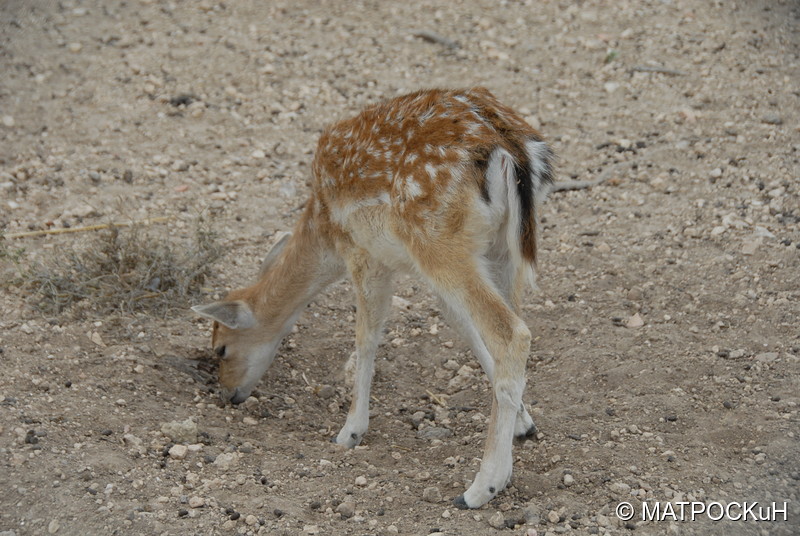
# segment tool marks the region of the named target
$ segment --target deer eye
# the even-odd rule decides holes
[[[214,350],[217,356],[221,357],[221,358],[225,356],[226,348],[225,346],[219,346]]]

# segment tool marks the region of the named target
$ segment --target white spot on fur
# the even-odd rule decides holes
[[[418,197],[422,194],[422,190],[420,184],[411,176],[407,176],[405,183],[405,194],[408,199],[414,199]]]
[[[426,163],[425,165],[425,169],[429,176],[430,176],[431,180],[435,180],[436,177],[438,172],[437,171],[436,167],[434,165],[430,163]]]

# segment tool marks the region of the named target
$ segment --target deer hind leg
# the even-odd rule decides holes
[[[486,352],[477,354],[485,369],[490,370],[493,389],[493,401],[486,444],[480,469],[473,482],[466,492],[455,500],[455,504],[462,508],[477,508],[489,501],[509,483],[512,472],[512,446],[517,416],[522,406],[522,395],[525,385],[525,367],[531,336],[528,328],[501,296],[491,279],[475,259],[448,259],[447,266],[441,265],[422,269],[423,274],[427,277],[450,309],[468,322],[465,327],[473,326],[477,334],[478,348],[485,348]]]
[[[507,254],[500,256],[492,262],[492,277],[503,297],[517,315],[520,315],[520,304],[522,300],[523,294],[529,280],[526,270],[532,268],[514,266]],[[538,430],[523,401],[517,414],[514,437],[521,440],[533,438],[538,434]],[[474,354],[476,344],[471,340]],[[488,354],[484,344],[482,350]],[[482,363],[486,358],[478,358]],[[477,334],[473,328],[472,333]],[[493,376],[489,375],[490,381]]]
[[[374,371],[374,358],[381,338],[383,325],[388,315],[391,303],[391,271],[373,259],[366,252],[360,251],[349,255],[347,260],[353,283],[357,301],[356,324],[356,346],[351,405],[345,425],[334,439],[336,443],[352,448],[359,444],[368,428],[369,416],[369,403],[371,384]]]
[[[451,310],[447,307],[447,316],[459,331],[467,340],[473,353],[479,362],[490,383],[494,386],[494,361],[470,315]],[[524,403],[522,402],[516,416],[514,428],[514,437],[521,440],[528,439],[536,436],[538,432],[537,428]]]

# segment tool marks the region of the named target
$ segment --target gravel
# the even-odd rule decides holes
[[[613,515],[618,501],[740,500],[789,501],[792,520],[797,516],[799,366],[797,337],[799,198],[796,3],[623,2],[611,9],[599,2],[404,3],[170,2],[160,0],[120,3],[86,0],[79,3],[0,2],[0,232],[0,349],[0,453],[3,457],[2,528],[21,534],[46,534],[55,520],[60,534],[248,533],[253,534],[452,534],[480,536],[527,519],[519,533],[625,534],[631,531]],[[41,260],[80,248],[94,235],[88,231],[9,239],[12,232],[73,230],[114,221],[169,217],[147,228],[158,236],[192,237],[197,213],[208,220],[227,252],[201,286],[209,302],[252,280],[274,232],[290,230],[305,203],[315,142],[322,128],[372,102],[423,87],[484,85],[538,127],[558,155],[558,180],[606,180],[583,190],[554,192],[540,210],[539,291],[527,293],[519,312],[533,333],[524,397],[540,431],[539,441],[515,442],[513,480],[485,509],[464,512],[444,504],[464,491],[477,471],[491,413],[492,387],[440,303],[419,278],[398,277],[373,380],[369,431],[358,448],[347,451],[328,441],[345,421],[351,395],[341,367],[354,348],[355,309],[349,282],[336,283],[310,301],[251,400],[235,408],[219,403],[210,324],[180,309],[163,314],[99,314],[90,303],[58,315],[44,315],[30,300],[24,278]],[[637,535],[673,529],[695,536],[719,530],[706,522],[636,525]],[[793,534],[788,524],[766,523],[758,528],[777,536]],[[444,39],[430,42],[414,36],[425,30]],[[204,507],[190,507],[193,496],[205,499]]]

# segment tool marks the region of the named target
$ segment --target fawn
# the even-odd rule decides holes
[[[368,107],[354,118],[334,124],[321,135],[313,164],[312,192],[293,234],[285,234],[267,255],[255,285],[232,291],[221,301],[192,308],[196,313],[213,320],[212,346],[220,359],[219,376],[224,398],[236,404],[245,401],[273,360],[280,343],[314,295],[349,273],[357,299],[354,384],[350,409],[345,424],[333,441],[350,448],[358,445],[368,428],[370,391],[376,351],[391,303],[392,274],[400,270],[410,271],[428,283],[445,304],[451,316],[462,329],[493,388],[492,410],[481,467],[469,489],[453,503],[462,508],[479,508],[505,488],[512,475],[512,438],[534,435],[536,428],[522,401],[531,333],[519,315],[520,301],[527,282],[533,284],[537,249],[537,209],[552,182],[552,153],[539,133],[482,87],[465,90],[424,90]]]

